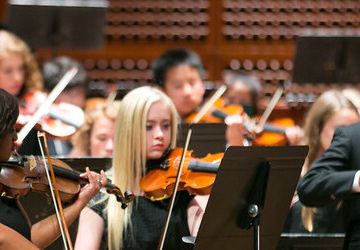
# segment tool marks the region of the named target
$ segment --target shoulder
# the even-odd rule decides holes
[[[347,126],[342,126],[338,127],[335,131],[335,135],[338,134],[345,136],[351,137],[356,136],[356,137],[360,136],[360,122]]]
[[[341,148],[345,150],[350,150],[350,151],[355,147],[356,149],[358,144],[359,146],[360,140],[360,122],[347,126],[341,126],[337,128],[336,128],[332,142],[332,143],[328,151],[333,151],[330,149],[335,148]]]

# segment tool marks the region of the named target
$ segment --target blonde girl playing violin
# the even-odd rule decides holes
[[[139,196],[127,209],[123,210],[113,198],[105,199],[101,198],[90,208],[84,209],[80,216],[79,227],[75,249],[99,249],[102,241],[102,236],[105,235],[105,246],[112,250],[125,249],[156,249],[167,212],[168,199],[161,201],[151,201],[143,197],[139,185],[139,181],[149,169],[156,168],[165,160],[170,150],[175,147],[177,130],[178,116],[174,104],[162,91],[152,87],[140,87],[128,93],[121,102],[116,122],[112,173],[114,184],[125,190],[130,190]],[[190,235],[187,211],[193,198],[185,191],[178,193],[167,236],[164,249],[182,249],[188,247],[182,242],[181,237]]]
[[[54,215],[48,217],[33,225],[29,225],[29,221],[17,197],[10,197],[4,192],[3,185],[0,183],[0,249],[12,250],[13,249],[43,249],[52,243],[60,234],[58,223]],[[17,138],[14,126],[19,113],[16,98],[11,94],[0,88],[0,162],[7,161],[14,149],[14,144]],[[83,177],[88,177],[90,184],[81,189],[76,201],[64,210],[64,216],[69,226],[79,215],[81,211],[92,197],[98,192],[102,185],[106,184],[106,177],[103,172],[100,179],[98,174],[91,172],[87,169],[86,173],[82,174]]]

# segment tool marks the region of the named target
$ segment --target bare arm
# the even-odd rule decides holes
[[[104,229],[104,222],[102,218],[98,214],[89,208],[87,207],[82,210],[80,215],[78,231],[75,244],[75,250],[80,250],[84,249],[91,250],[96,250],[100,248],[101,241]]]
[[[64,216],[68,226],[75,221],[75,219],[79,216],[81,211],[86,205],[93,196],[100,190],[100,186],[98,182],[98,175],[92,172],[87,169],[87,175],[89,179],[89,184],[82,188],[80,192],[77,200],[71,205],[64,210]],[[60,229],[55,215],[52,215],[39,222],[32,226],[31,231],[32,242],[40,248],[45,248],[58,238],[60,234]],[[106,176],[102,170],[102,183],[104,184],[106,181]]]
[[[28,240],[20,234],[18,233],[14,230],[0,223],[0,250],[16,250],[21,249],[34,250],[38,250],[39,248],[32,243],[32,242]]]

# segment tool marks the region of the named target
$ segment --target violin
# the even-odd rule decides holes
[[[5,162],[0,162],[0,193],[14,197],[25,196],[31,191],[50,193],[50,189],[43,160],[40,156],[16,156]],[[72,169],[69,165],[62,161],[57,159],[51,159],[56,177],[57,186],[60,194],[61,201],[66,202],[72,202],[77,196],[80,191],[82,184],[87,184],[88,180],[80,176],[80,173]],[[108,179],[105,187],[107,192],[116,196],[117,201],[121,203],[123,208],[134,199],[134,195],[122,192],[119,188],[111,183],[111,180]]]
[[[85,120],[84,111],[83,113],[82,109],[74,105],[67,103],[60,103],[58,104],[52,104],[49,109],[46,115],[43,116],[38,123],[42,130],[46,132],[50,135],[55,138],[62,139],[66,140],[77,131],[77,129],[81,127]],[[18,129],[22,128],[32,117],[36,111],[39,106],[46,100],[47,96],[45,93],[38,91],[30,91],[25,93],[19,101],[19,116],[16,125]]]
[[[226,115],[230,115],[243,114],[244,111],[241,105],[232,105],[234,104],[229,105],[225,105],[225,102],[223,98],[219,98],[214,104],[213,106],[208,113],[207,113],[201,118],[200,122],[207,123],[222,123],[224,119],[223,117],[216,115],[219,113],[225,113]],[[188,123],[191,123],[196,115],[197,115],[197,112],[193,112],[193,113],[186,117],[184,121]]]
[[[263,127],[258,131],[256,131],[256,127],[257,121],[253,118],[244,120],[244,125],[248,132],[249,132],[248,137],[252,141],[252,145],[261,146],[282,146],[287,145],[288,141],[285,133],[287,128],[295,126],[294,120],[290,118],[281,118],[275,119],[270,122],[265,123]],[[212,113],[213,116],[217,117],[223,121],[229,114],[220,110],[214,110]]]
[[[224,153],[210,154],[202,158],[196,158],[192,157],[192,151],[187,151],[185,154],[185,160],[180,179],[179,190],[187,190],[190,194],[197,195],[204,195],[209,194],[216,177],[216,173],[220,162]],[[146,197],[154,201],[166,199],[172,196],[173,188],[175,182],[178,166],[179,168],[180,159],[183,149],[181,148],[176,148],[171,151],[168,157],[159,167],[160,168],[148,171],[146,175],[140,180],[140,187]]]
[[[295,123],[293,119],[289,118],[277,118],[279,119],[275,119],[270,122],[266,123],[265,124],[262,131],[255,136],[252,142],[253,145],[260,146],[283,146],[288,144],[288,140],[286,136],[286,128],[289,128],[295,126]]]

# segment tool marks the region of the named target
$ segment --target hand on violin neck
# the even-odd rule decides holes
[[[85,172],[80,175],[83,178],[88,179],[88,184],[81,188],[78,198],[77,202],[78,200],[84,206],[99,192],[102,187],[106,186],[107,182],[107,178],[104,171],[102,169],[99,175],[98,173],[92,171],[87,167]]]
[[[226,139],[228,143],[229,144],[233,146],[243,146],[244,138],[245,127],[244,124],[244,118],[240,115],[232,115],[227,117],[226,116],[225,123],[227,125],[226,134]]]

